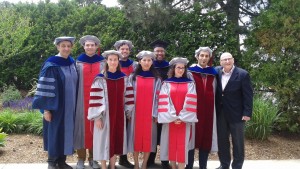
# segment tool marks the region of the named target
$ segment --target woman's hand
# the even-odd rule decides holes
[[[102,119],[97,119],[95,120],[96,126],[97,128],[102,129],[103,129],[104,124],[103,123]]]
[[[153,120],[156,124],[158,121],[157,117],[154,117]]]
[[[44,110],[44,114],[43,115],[45,120],[49,122],[51,122],[52,118],[52,115],[50,111],[48,110]]]
[[[179,119],[178,119],[173,122],[176,124],[181,124],[182,121]]]

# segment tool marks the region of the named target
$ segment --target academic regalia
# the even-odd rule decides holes
[[[107,79],[103,74],[99,74],[95,79],[93,83],[91,88],[88,115],[88,120],[95,120],[101,118],[104,124],[103,129],[98,129],[94,123],[93,153],[93,160],[108,160],[116,154],[127,154],[127,139],[125,122],[126,118],[125,111],[132,111],[133,105],[133,92],[132,88],[128,82],[128,79],[124,73],[118,71],[114,73],[107,72]]]
[[[196,85],[197,99],[197,116],[199,121],[196,125],[196,133],[195,148],[205,151],[210,152],[218,152],[217,138],[216,117],[215,101],[216,81],[216,75],[217,73],[213,67],[202,68],[198,65],[193,65],[188,69],[190,78],[194,80]]]
[[[44,118],[43,121],[43,130],[44,148],[48,153],[49,157],[60,157],[65,155],[69,155],[73,154],[74,150],[73,142],[75,108],[76,100],[76,93],[78,76],[76,71],[75,62],[70,56],[66,59],[58,56],[53,56],[47,59],[42,68],[40,73],[36,92],[34,98],[32,106],[35,109],[50,110],[52,117],[51,122],[47,122]]]
[[[167,72],[168,74],[169,66],[169,62],[164,60],[162,61],[155,60],[153,63],[153,64],[155,68],[159,73],[163,81],[164,80],[168,78]]]
[[[76,65],[79,76],[79,80],[78,93],[76,108],[75,122],[74,143],[74,149],[92,149],[93,132],[92,127],[94,122],[87,119],[90,95],[90,89],[93,81],[97,75],[103,71],[105,65],[105,61],[103,57],[96,54],[94,56],[90,57],[83,53],[77,58]]]
[[[129,76],[135,69],[137,65],[137,62],[132,61],[134,60],[127,59],[126,61],[120,60],[121,67],[121,71],[127,75],[125,76]]]
[[[133,112],[129,112],[128,116],[132,118],[131,119],[128,124],[128,152],[155,152],[156,148],[157,138],[157,124],[154,120],[154,118],[157,118],[157,107],[158,95],[160,90],[161,84],[160,78],[155,78],[150,71],[142,71],[137,75],[135,80],[132,79],[134,75],[130,75],[129,79],[132,84],[134,92],[135,108]]]
[[[168,161],[166,160],[175,161],[181,163],[188,163],[188,151],[194,148],[195,132],[191,129],[193,124],[198,121],[196,113],[197,109],[197,99],[195,85],[193,81],[187,78],[179,78],[173,77],[165,80],[163,84],[159,95],[158,112],[158,122],[163,124],[162,128],[160,144],[160,159],[163,161]],[[175,120],[181,119],[181,124],[175,124]]]

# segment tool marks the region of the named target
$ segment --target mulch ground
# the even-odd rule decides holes
[[[246,140],[246,159],[251,160],[267,160],[271,159],[273,160],[296,159],[300,159],[300,135],[274,134],[268,138],[269,139],[264,141],[252,140]],[[5,147],[0,147],[0,163],[42,163],[46,162],[47,157],[47,153],[43,151],[43,144],[42,137],[33,135],[15,134],[8,136]],[[68,162],[76,162],[76,155],[68,156]],[[209,158],[212,160],[218,160],[217,154],[211,154]],[[133,161],[131,154],[130,157],[130,161]],[[159,154],[156,159],[159,161]],[[195,157],[197,161],[197,152]]]

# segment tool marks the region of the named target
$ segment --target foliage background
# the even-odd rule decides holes
[[[287,130],[293,132],[300,132],[300,75],[299,71],[300,63],[299,55],[300,43],[300,0],[283,0],[279,1],[269,0],[234,0],[230,1],[216,0],[182,0],[178,1],[170,0],[119,0],[120,7],[107,8],[101,4],[101,0],[61,0],[57,3],[51,3],[47,0],[36,4],[30,3],[24,3],[12,4],[6,1],[0,3],[0,91],[4,91],[4,86],[14,85],[19,90],[29,90],[37,77],[42,64],[48,57],[58,52],[52,42],[56,36],[75,36],[78,40],[82,35],[90,34],[98,36],[101,40],[101,51],[112,49],[114,42],[120,39],[128,39],[133,41],[135,47],[132,52],[132,59],[139,50],[151,50],[149,44],[157,38],[170,41],[170,45],[167,50],[167,59],[176,56],[186,56],[191,63],[195,63],[194,52],[199,46],[210,46],[214,51],[214,60],[213,65],[219,65],[218,59],[222,52],[229,51],[234,55],[237,65],[249,70],[255,90],[265,93],[261,96],[271,98],[278,106],[278,112],[281,116],[275,121],[277,130]],[[83,50],[77,42],[74,47],[72,55],[76,58]],[[240,37],[245,37],[245,41],[240,41]]]

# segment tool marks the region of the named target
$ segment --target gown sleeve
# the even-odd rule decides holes
[[[180,112],[178,116],[179,116],[179,119],[185,122],[198,122],[197,117],[197,97],[196,93],[195,84],[193,83],[189,83],[188,86],[188,92],[185,98],[185,99],[184,103],[183,108]]]
[[[105,98],[105,94],[103,78],[100,78],[96,77],[91,87],[90,94],[89,106],[88,113],[88,117],[86,117],[90,120],[93,120],[98,118],[102,118],[105,112],[106,108]]]
[[[34,109],[38,109],[42,110],[41,113],[44,110],[57,111],[59,107],[60,100],[59,99],[59,95],[63,92],[60,92],[62,86],[58,69],[57,67],[47,65],[47,62],[43,67],[40,74],[38,81],[36,93],[35,93],[32,105],[33,110]]]
[[[134,93],[132,84],[129,79],[130,78],[125,78],[126,89],[125,90],[125,101],[124,99],[125,107],[125,112],[127,117],[131,117],[133,109],[134,109]]]
[[[161,88],[159,96],[158,109],[158,122],[161,123],[169,123],[174,121],[179,118],[178,117],[176,114],[176,111],[174,106],[171,100],[170,95],[170,91],[169,84],[164,82]]]

